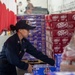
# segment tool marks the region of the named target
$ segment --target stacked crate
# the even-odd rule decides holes
[[[46,54],[49,58],[53,58],[53,52],[54,54],[52,47],[53,46],[52,37],[50,33],[50,20],[51,22],[49,15],[45,15],[46,28]]]
[[[46,40],[49,40],[49,43],[51,43],[52,47],[50,48],[53,50],[56,62],[56,66],[59,67],[60,67],[60,61],[61,63],[60,59],[61,61],[61,56],[63,52],[64,48],[69,42],[74,32],[75,24],[74,19],[75,21],[75,15],[73,14],[54,14],[46,16],[46,34],[48,35],[46,35],[48,39]],[[47,50],[49,47],[50,46],[47,46]],[[52,40],[50,41],[49,39],[50,39]],[[48,43],[48,42],[45,43],[49,44]]]
[[[46,31],[45,26],[46,28],[45,23],[45,15],[26,15],[22,16],[18,16],[17,19],[18,20],[25,19],[23,20],[28,20],[30,24],[30,25],[35,26],[37,27],[35,29],[30,31],[30,35],[29,35],[28,39],[34,46],[34,48],[35,46],[37,50],[42,52],[42,53],[46,54],[46,39],[45,41],[46,37]],[[34,60],[36,59],[32,56],[26,53],[23,58],[24,59],[30,60]]]

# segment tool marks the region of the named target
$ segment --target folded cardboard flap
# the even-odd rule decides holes
[[[61,72],[75,72],[75,65],[71,65],[61,64],[60,69]]]

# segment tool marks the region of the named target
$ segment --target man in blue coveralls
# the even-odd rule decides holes
[[[32,72],[32,68],[33,69],[31,65],[22,61],[21,60],[25,52],[26,52],[32,55],[38,59],[39,59],[51,65],[52,67],[55,63],[55,61],[53,59],[49,58],[45,55],[38,51],[37,50],[26,38],[28,37],[29,31],[30,30],[34,30],[32,29],[36,28],[29,25],[28,24],[26,21],[27,20],[21,20],[19,21],[18,21],[14,27],[14,28],[16,31],[16,33],[7,39],[3,46],[2,50],[0,54],[0,75],[17,75],[16,70],[16,66],[21,69],[26,70],[28,70],[28,72]]]

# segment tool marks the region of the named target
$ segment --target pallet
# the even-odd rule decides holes
[[[33,65],[36,64],[45,64],[43,61],[39,60],[22,60],[22,61]]]

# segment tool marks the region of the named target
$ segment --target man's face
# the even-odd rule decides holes
[[[29,30],[23,29],[19,29],[19,33],[21,34],[23,38],[27,38],[29,34]]]

